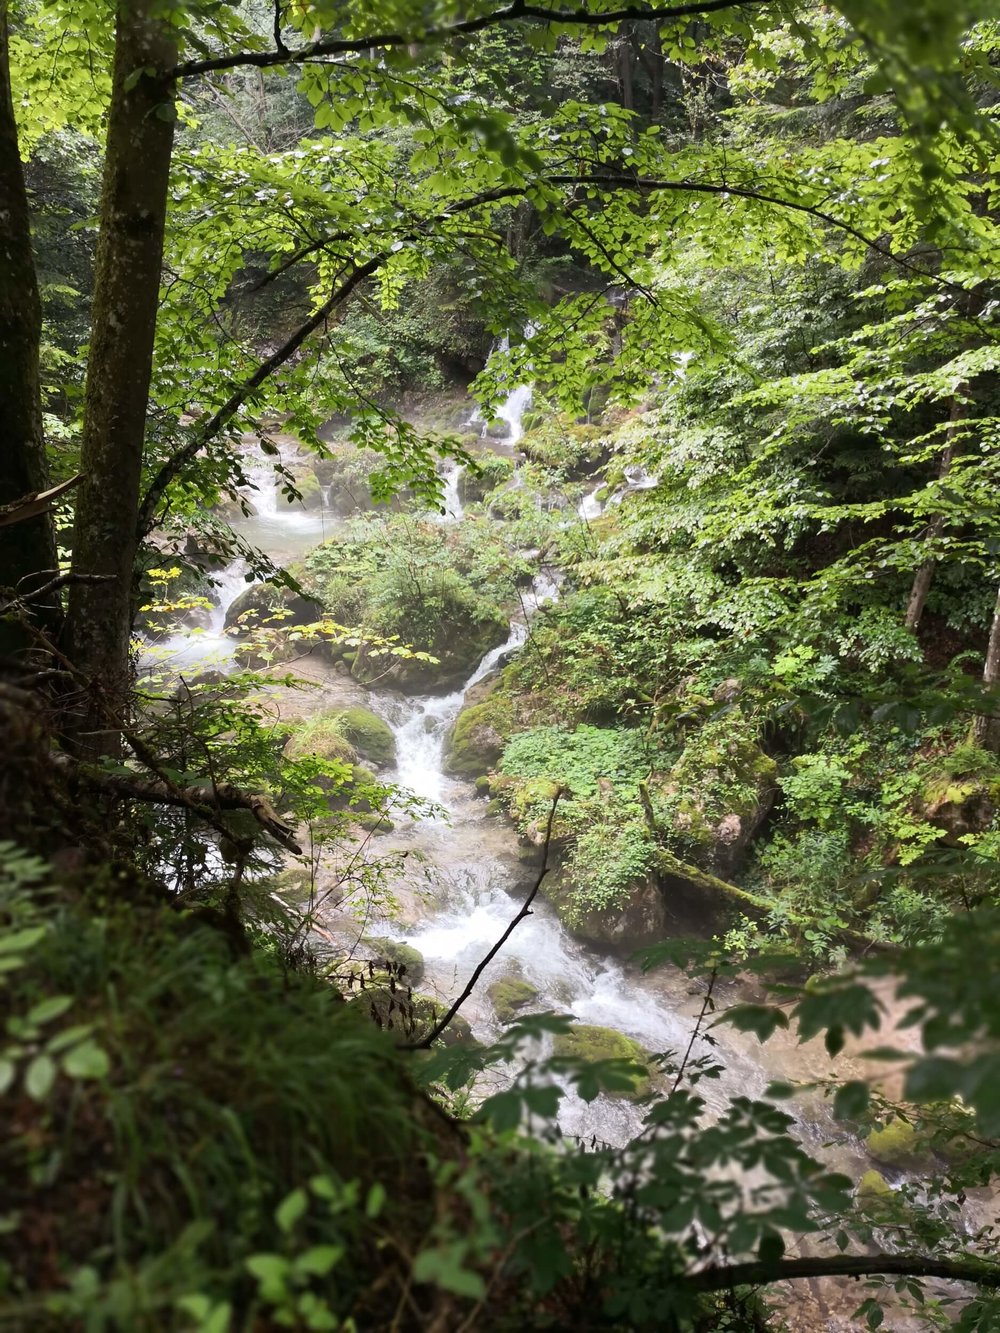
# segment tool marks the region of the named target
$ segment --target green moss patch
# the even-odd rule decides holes
[[[494,981],[488,988],[487,992],[500,1022],[506,1024],[513,1022],[519,1015],[520,1011],[537,999],[539,993],[536,987],[522,978],[511,976]]]
[[[386,767],[396,763],[396,744],[394,735],[389,725],[372,711],[359,705],[341,711],[332,720],[339,733],[354,747],[358,754],[376,765]]]
[[[418,985],[425,974],[425,963],[423,955],[414,947],[404,942],[385,937],[366,938],[364,942],[377,955],[377,961],[383,961],[393,965],[399,973],[400,980],[407,985]]]
[[[586,1061],[592,1063],[610,1060],[630,1061],[648,1070],[648,1054],[640,1044],[617,1030],[597,1025],[577,1024],[567,1033],[557,1035],[552,1042],[555,1056]],[[651,1092],[651,1079],[637,1071],[630,1077],[631,1087],[627,1090],[609,1090],[608,1095],[621,1097],[642,1098]]]

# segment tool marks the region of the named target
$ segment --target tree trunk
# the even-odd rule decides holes
[[[13,503],[30,493],[47,489],[48,482],[41,417],[39,366],[41,311],[31,240],[28,199],[18,145],[9,70],[7,0],[0,0],[0,452],[0,507]],[[0,526],[0,586],[28,590],[50,580],[57,564],[53,526],[48,511],[10,526]],[[8,625],[0,626],[0,651],[7,652],[23,645],[23,637]],[[57,598],[50,607],[34,611],[43,626],[54,628],[59,618]]]
[[[924,561],[916,572],[908,601],[905,620],[906,628],[916,634],[932,582],[937,561],[932,557]],[[946,434],[945,447],[941,457],[938,476],[939,481],[947,477],[953,460],[955,444],[959,424],[966,415],[967,404],[959,395],[965,391],[965,384],[959,386],[953,399]],[[932,540],[939,536],[944,526],[944,515],[938,514],[932,518],[928,526],[927,537]]]
[[[170,28],[154,17],[157,0],[119,0],[112,93],[103,183],[81,457],[82,482],[78,497],[73,549],[73,573],[108,577],[106,585],[72,584],[69,603],[68,646],[73,663],[91,683],[86,703],[71,728],[81,750],[113,754],[119,745],[114,723],[126,703],[129,678],[129,644],[143,447],[159,291],[174,119],[174,85],[164,72],[176,65],[177,49]]]
[[[998,683],[1000,679],[1000,591],[998,593],[983,672],[983,680],[984,690],[990,695],[996,695]],[[1000,753],[1000,718],[986,714],[982,714],[977,717],[975,725],[975,735],[977,743],[983,748],[996,753]]]

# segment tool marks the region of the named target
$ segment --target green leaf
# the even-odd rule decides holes
[[[88,1039],[68,1051],[62,1060],[62,1068],[69,1077],[83,1079],[97,1079],[105,1077],[110,1071],[111,1063],[107,1053],[93,1040]]]
[[[479,1274],[463,1267],[466,1251],[465,1244],[457,1243],[423,1251],[416,1256],[412,1269],[414,1281],[432,1283],[457,1295],[475,1300],[482,1300],[486,1294],[485,1282]]]
[[[56,1064],[48,1054],[42,1053],[34,1057],[29,1064],[25,1074],[25,1089],[29,1096],[38,1101],[42,1100],[49,1094],[55,1081],[57,1070]]]
[[[275,1212],[275,1219],[280,1229],[288,1234],[305,1213],[308,1206],[308,1197],[305,1190],[301,1188],[297,1188],[287,1195]]]
[[[870,1099],[870,1092],[867,1084],[861,1081],[852,1081],[838,1088],[834,1097],[833,1114],[838,1120],[857,1120],[864,1114],[868,1107]]]
[[[263,1285],[273,1289],[282,1288],[291,1270],[291,1262],[283,1256],[271,1253],[258,1253],[248,1257],[245,1262],[247,1270]]]
[[[28,1024],[40,1025],[50,1021],[65,1012],[73,1003],[72,997],[62,995],[50,997],[33,1006],[29,1011],[26,1017]]]
[[[778,1028],[787,1029],[789,1025],[788,1015],[780,1007],[755,1004],[743,1004],[735,1006],[720,1017],[716,1022],[730,1024],[739,1030],[753,1032],[761,1042],[766,1041]]]
[[[296,1271],[319,1276],[327,1275],[343,1256],[345,1251],[343,1246],[329,1245],[318,1245],[308,1249],[296,1257],[294,1264]]]
[[[385,1188],[381,1183],[376,1181],[370,1188],[365,1205],[365,1214],[367,1218],[374,1219],[380,1214],[384,1206],[387,1196]]]
[[[30,950],[45,936],[46,926],[28,928],[0,937],[0,954],[7,954]]]

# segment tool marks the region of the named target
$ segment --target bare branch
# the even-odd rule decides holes
[[[29,493],[11,504],[0,507],[0,527],[22,522],[47,511],[55,500],[76,486],[82,479],[83,474],[79,473],[65,481],[43,491]]]
[[[401,1045],[401,1049],[428,1049],[448,1026],[471,994],[486,967],[499,952],[519,923],[532,913],[532,904],[549,869],[549,854],[554,819],[562,790],[556,792],[549,814],[543,846],[542,862],[539,873],[520,910],[508,925],[501,936],[477,965],[463,990],[444,1015],[419,1042]]]

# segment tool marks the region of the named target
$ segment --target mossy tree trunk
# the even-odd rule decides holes
[[[178,57],[171,29],[157,18],[156,0],[119,0],[116,21],[116,47],[103,184],[81,452],[82,481],[78,495],[73,550],[73,573],[104,576],[105,584],[72,584],[68,612],[68,649],[76,667],[90,682],[86,703],[72,728],[80,750],[113,754],[119,745],[115,722],[126,706],[129,673],[129,642],[138,538],[137,523],[148,396],[159,294],[174,115],[174,84],[169,74]]]
[[[39,368],[41,309],[31,239],[29,206],[19,148],[9,69],[8,0],[0,0],[0,506],[11,504],[30,493],[47,489],[47,473],[42,426]],[[56,566],[56,548],[50,515],[46,512],[24,521],[0,527],[0,587],[26,590],[50,578]],[[7,651],[23,645],[23,637],[6,625],[0,628],[0,650]],[[58,611],[53,607],[36,611],[41,623],[51,628],[58,619]]]

